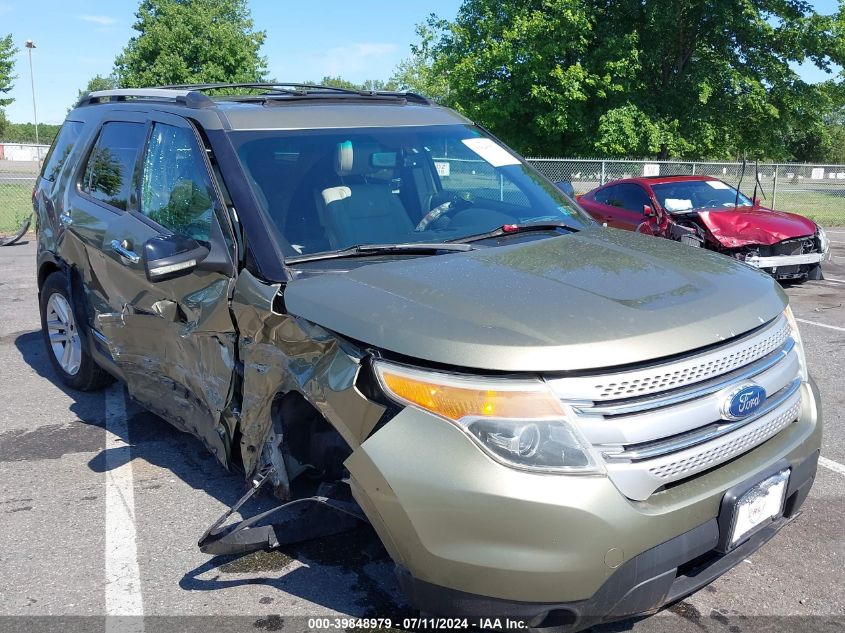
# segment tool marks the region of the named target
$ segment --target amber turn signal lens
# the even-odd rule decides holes
[[[522,419],[540,419],[563,416],[563,411],[557,399],[540,383],[536,389],[497,388],[494,384],[473,384],[472,380],[462,381],[444,375],[442,381],[427,380],[411,372],[383,368],[379,373],[383,385],[388,392],[398,399],[454,421],[467,417],[495,417],[501,419],[517,418]]]

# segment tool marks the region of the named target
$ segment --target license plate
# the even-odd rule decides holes
[[[735,508],[730,545],[734,546],[752,531],[782,514],[785,495],[790,471],[786,469],[757,484],[738,499]]]

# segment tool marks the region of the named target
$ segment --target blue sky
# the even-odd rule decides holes
[[[267,31],[267,39],[261,52],[267,57],[270,76],[287,81],[318,80],[325,75],[340,75],[350,80],[386,79],[400,60],[409,54],[409,45],[416,40],[414,27],[432,12],[444,18],[455,18],[461,0],[428,0],[421,2],[402,0],[313,0],[306,2],[291,0],[251,0],[249,4],[257,27]],[[10,32],[20,49],[16,66],[17,82],[10,95],[16,101],[6,108],[7,117],[14,122],[32,121],[32,101],[27,53],[22,43],[32,38],[39,47],[32,52],[39,122],[60,123],[80,89],[96,74],[109,74],[114,59],[131,36],[138,0],[0,0],[0,36]],[[813,81],[825,79],[824,73],[808,65],[801,71],[805,78]],[[817,10],[828,14],[836,11],[836,0],[821,0],[815,3]]]

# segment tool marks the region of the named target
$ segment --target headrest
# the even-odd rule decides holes
[[[357,143],[354,149],[351,141],[345,141],[337,144],[335,156],[335,171],[340,177],[351,176],[364,176],[395,167],[397,158],[396,152],[386,151],[379,145],[375,143]]]
[[[351,141],[345,141],[338,144],[337,147],[335,159],[335,171],[341,176],[349,175],[352,171],[354,158],[353,147]]]

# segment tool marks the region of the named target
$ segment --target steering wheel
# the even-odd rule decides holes
[[[436,206],[423,217],[413,231],[418,232],[426,230],[428,226],[444,215],[462,208],[466,208],[473,205],[472,195],[468,192],[459,192],[454,195],[448,200]]]

